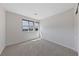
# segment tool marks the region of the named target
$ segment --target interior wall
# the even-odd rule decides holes
[[[5,11],[0,5],[0,55],[1,53],[5,47]]]
[[[79,5],[78,8],[78,12],[77,17],[77,21],[78,27],[77,25],[78,32],[77,30],[78,35],[77,39],[78,37],[78,41],[77,44],[78,42],[77,48],[78,46],[78,57],[79,55]]]
[[[22,31],[22,19],[25,19],[34,21],[38,21],[39,20],[32,19],[28,17],[23,16],[18,14],[7,11],[6,12],[6,21],[7,19],[6,24],[6,29],[7,27],[6,33],[7,37],[6,35],[7,40],[6,38],[6,44],[7,46],[10,45],[18,43],[25,41],[34,39],[39,37],[39,31],[28,31],[30,32],[26,31]]]
[[[78,48],[77,46],[78,40],[77,36],[78,38],[78,33],[77,32],[78,30],[77,25],[78,27],[77,20],[77,16],[78,15],[74,14],[74,45],[76,52]],[[74,13],[75,13],[75,12],[74,11]]]
[[[77,39],[74,39],[75,32],[74,34],[75,30],[74,29],[74,17],[75,19],[74,14],[74,9],[69,9],[71,10],[68,10],[59,14],[52,16],[49,17],[41,20],[40,23],[40,27],[42,34],[43,39],[53,42],[54,42],[63,46],[67,47],[76,51],[76,45],[75,47],[76,43],[75,44],[76,40]]]

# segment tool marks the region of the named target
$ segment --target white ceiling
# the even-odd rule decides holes
[[[5,4],[1,4],[6,10],[20,14],[26,16],[37,19],[41,20],[39,19],[43,19],[49,16],[50,16],[63,12],[71,8],[74,8],[74,5],[76,4],[72,3],[3,3]]]

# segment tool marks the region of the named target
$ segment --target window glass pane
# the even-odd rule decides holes
[[[33,22],[31,21],[29,21],[29,26],[32,27],[33,27]]]
[[[39,25],[39,23],[35,23],[35,27],[38,27]]]
[[[38,31],[39,29],[39,23],[37,22],[33,23],[35,24],[35,31]]]
[[[29,27],[29,25],[28,20],[22,20],[22,30],[24,31],[28,31]]]
[[[34,24],[33,21],[29,21],[29,31],[33,31]]]
[[[23,19],[22,23],[23,21],[23,26],[28,26],[28,24],[29,26],[28,21],[24,21]]]

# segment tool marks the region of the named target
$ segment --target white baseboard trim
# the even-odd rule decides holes
[[[58,43],[54,41],[53,42],[49,40],[46,41],[48,41],[52,43],[55,43],[62,46],[72,50],[78,53],[78,51],[76,49],[72,48],[69,47],[60,43]],[[45,40],[47,39],[43,39]]]
[[[20,44],[27,42],[38,39],[39,37],[38,38],[34,38],[34,39],[27,40],[20,42],[15,43],[10,45],[6,45],[6,47],[8,47]]]
[[[0,56],[1,54],[5,48],[5,45],[0,51]]]

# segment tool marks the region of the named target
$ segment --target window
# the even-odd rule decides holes
[[[29,21],[31,20],[22,19],[22,31],[33,31],[34,28],[36,32],[37,30],[38,32],[39,26],[39,22]]]
[[[33,31],[34,23],[33,21],[29,21],[29,31]]]
[[[28,20],[24,20],[23,18],[22,23],[22,30],[24,31],[28,31],[29,27],[29,25]]]
[[[39,22],[36,22],[34,23],[35,27],[35,31],[38,31],[39,27]]]

